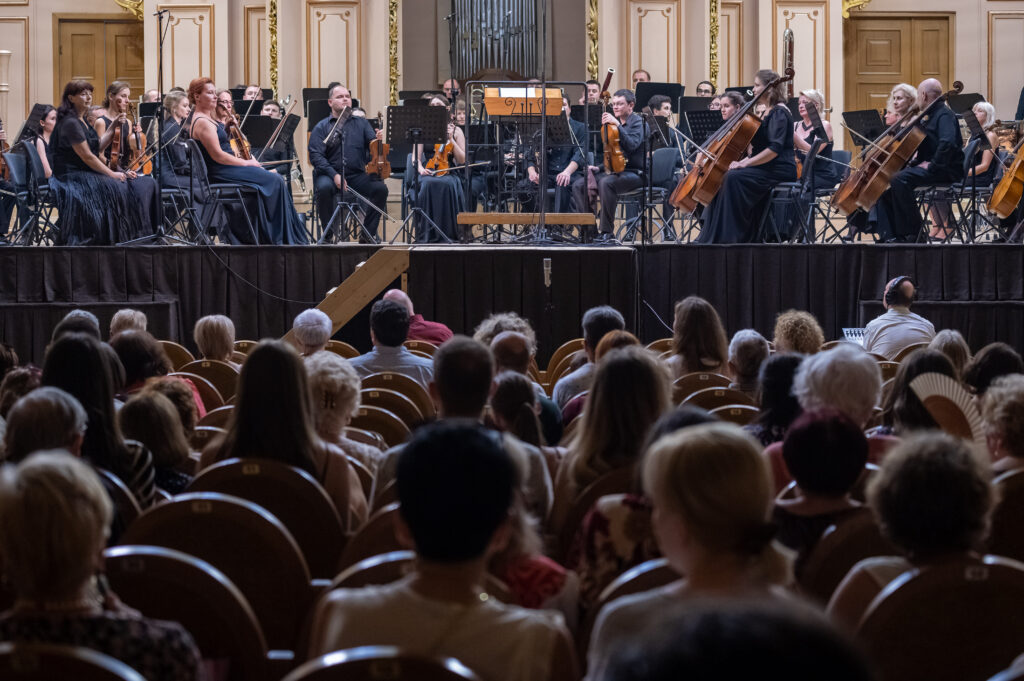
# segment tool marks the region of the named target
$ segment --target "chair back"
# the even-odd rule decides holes
[[[374,585],[379,585],[391,583],[405,576],[412,570],[415,560],[415,552],[407,550],[399,550],[372,556],[347,567],[334,578],[326,592],[339,588],[357,588]]]
[[[574,351],[562,357],[558,363],[553,369],[548,372],[548,380],[552,393],[558,380],[569,373],[573,370],[573,365],[577,360],[577,358],[584,354],[584,350],[582,349]]]
[[[659,354],[666,352],[672,351],[674,346],[674,338],[661,338],[647,344],[647,349]]]
[[[105,566],[104,572],[113,590],[126,605],[138,610],[146,617],[178,622],[191,634],[204,660],[227,665],[225,681],[242,681],[265,678],[267,646],[255,614],[246,599],[238,589],[221,571],[204,561],[179,551],[153,546],[117,546],[104,551]]]
[[[389,447],[393,447],[405,441],[410,435],[410,429],[400,418],[391,411],[371,405],[362,405],[349,423],[354,427],[364,429],[380,434]]]
[[[394,530],[394,522],[399,512],[399,503],[392,503],[375,512],[369,519],[350,539],[343,552],[337,568],[342,570],[372,556],[404,549],[396,538]]]
[[[197,140],[187,137],[184,141],[185,149],[192,173],[193,180],[198,183],[204,196],[210,196],[212,192],[205,160],[200,149]]]
[[[255,612],[270,648],[292,650],[304,614],[312,599],[309,571],[300,549],[283,524],[265,509],[241,498],[215,493],[187,493],[151,509],[139,517],[123,535],[121,544],[143,544],[175,549],[206,561],[221,570],[243,593]]]
[[[194,357],[188,349],[181,345],[175,342],[167,340],[161,340],[159,341],[173,368],[176,372],[185,365],[194,361]]]
[[[10,681],[52,681],[60,679],[73,679],[77,681],[145,681],[143,676],[119,660],[88,648],[35,643],[6,643],[0,643],[0,678]]]
[[[559,557],[563,563],[567,555],[587,513],[600,497],[612,494],[626,493],[630,492],[633,486],[635,477],[635,466],[631,464],[608,472],[603,475],[593,482],[577,495],[566,512],[562,526],[558,528],[551,528],[556,532],[559,539],[558,543]]]
[[[551,378],[552,372],[565,357],[585,348],[583,338],[577,338],[565,342],[556,349],[549,359],[546,369],[548,381],[553,384],[554,382]]]
[[[877,364],[881,374],[883,382],[894,378],[899,369],[900,365],[898,362],[888,361],[883,362],[878,362]]]
[[[420,411],[424,419],[434,419],[436,412],[432,399],[426,389],[416,380],[403,374],[392,372],[377,372],[362,378],[362,389],[369,389],[373,388],[393,390],[402,394],[411,399]]]
[[[364,496],[369,499],[372,489],[374,474],[366,465],[356,458],[345,455],[350,466],[355,473],[360,483]]]
[[[360,355],[361,354],[356,348],[345,342],[332,339],[327,342],[324,350],[337,354],[346,359],[351,359]]]
[[[223,429],[227,429],[234,414],[235,405],[225,405],[207,412],[207,413],[198,423],[199,426],[208,426]]]
[[[211,381],[197,374],[186,372],[175,372],[168,375],[188,379],[196,387],[204,406],[208,412],[223,407],[225,403],[223,398]]]
[[[234,350],[247,355],[257,346],[259,345],[259,341],[245,340],[236,340],[234,343]]]
[[[133,493],[117,475],[105,469],[97,468],[96,470],[99,475],[104,486],[110,496],[113,505],[117,523],[119,523],[121,528],[126,528],[142,514],[141,506]]]
[[[752,399],[739,390],[727,388],[706,388],[694,392],[684,399],[683,403],[709,410],[728,405],[742,405],[755,406]]]
[[[331,579],[336,573],[337,563],[346,539],[345,526],[339,511],[322,487],[309,473],[277,461],[262,459],[243,459],[235,458],[222,461],[203,470],[188,486],[187,492],[215,492],[245,499],[267,510],[284,525],[301,550],[313,578]]]
[[[239,371],[231,365],[223,361],[202,359],[191,362],[175,370],[184,373],[192,373],[208,380],[217,390],[223,400],[227,400],[235,395],[239,378]]]
[[[1024,469],[1005,473],[997,477],[993,482],[999,494],[999,501],[993,512],[988,542],[990,553],[1024,562],[1024,534],[1021,530],[1021,523],[1024,516]]]
[[[225,435],[227,431],[223,428],[212,426],[196,426],[190,439],[190,446],[193,451],[202,452],[207,445],[214,439],[219,436]]]
[[[675,170],[675,166],[676,162],[679,158],[679,153],[676,147],[671,146],[657,149],[652,152],[651,174],[652,180],[652,184],[656,187],[661,187],[671,180]]]
[[[980,143],[980,139],[976,137],[972,137],[968,142],[964,148],[964,159],[962,165],[962,175],[965,179],[965,183],[970,184],[969,175],[975,164],[975,159]]]
[[[1024,610],[1024,564],[997,556],[985,556],[981,558],[965,557],[905,572],[887,585],[871,604],[859,623],[857,635],[878,670],[880,681],[919,679],[933,681],[981,681],[1006,668],[1024,648],[1024,628],[1021,614]]]
[[[29,187],[29,181],[28,170],[25,156],[11,152],[4,152],[3,157],[9,170],[10,182],[15,186],[15,191],[19,193],[28,191]],[[28,146],[32,143],[30,143],[21,146]]]
[[[478,676],[453,658],[415,656],[402,652],[399,648],[390,646],[367,646],[331,653],[309,661],[292,671],[281,681],[360,681],[377,680],[398,681],[481,681]]]
[[[30,181],[35,183],[37,188],[44,189],[47,194],[49,191],[48,179],[45,175],[45,170],[43,166],[41,158],[35,145],[31,143],[21,145],[25,153],[24,157],[26,160],[26,170],[30,179],[25,181]]]
[[[407,340],[402,344],[411,351],[420,351],[432,357],[436,352],[439,347],[427,341],[417,340]]]
[[[375,447],[383,452],[387,449],[386,443],[381,436],[377,433],[349,426],[347,426],[344,432],[346,438]]]
[[[759,417],[760,412],[759,408],[748,405],[727,405],[711,409],[710,413],[723,421],[736,424],[741,426],[750,424]]]
[[[920,342],[908,346],[899,351],[892,361],[898,363],[902,362],[905,358],[917,350],[927,348],[929,344],[925,342]]]
[[[731,383],[730,379],[720,374],[705,372],[687,373],[675,380],[673,384],[673,403],[678,404],[691,395],[701,390],[709,388],[727,388]]]
[[[849,176],[850,172],[849,166],[852,161],[852,152],[848,150],[833,149],[832,154],[832,159],[843,164],[838,166],[841,176],[841,180],[845,180]]]
[[[360,393],[362,405],[376,406],[391,412],[400,418],[405,425],[411,428],[424,421],[423,416],[416,404],[408,397],[394,390],[379,388],[363,388]]]

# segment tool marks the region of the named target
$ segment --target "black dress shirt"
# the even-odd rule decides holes
[[[317,123],[311,134],[308,149],[310,162],[314,169],[314,175],[325,175],[333,178],[337,174],[342,174],[344,160],[344,175],[349,176],[365,172],[365,166],[369,162],[368,143],[377,137],[366,118],[353,116],[335,131],[335,140],[329,149],[324,143],[326,137],[335,124],[337,117],[331,116]]]
[[[964,159],[963,141],[959,125],[953,112],[944,104],[940,104],[934,111],[922,118],[920,126],[927,135],[918,148],[912,165],[918,165],[925,161],[929,162],[929,170],[936,172],[946,172],[958,177],[962,176]]]

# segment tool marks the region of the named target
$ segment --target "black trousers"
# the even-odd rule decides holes
[[[360,173],[346,174],[345,181],[350,188],[365,198],[382,211],[386,213],[386,206],[388,191],[386,183],[364,172]],[[315,179],[315,199],[321,222],[327,229],[326,222],[334,212],[336,196],[338,192],[332,176],[318,174]],[[376,237],[381,214],[369,207],[365,207],[365,218],[363,222],[365,228],[370,235]]]
[[[606,173],[602,171],[597,173],[598,192],[601,204],[599,232],[607,234],[614,233],[614,219],[619,196],[640,187],[644,183],[635,171],[628,169],[620,173]],[[587,201],[587,192],[586,179],[585,175],[573,183],[572,187],[573,199],[576,206],[585,206]]]
[[[914,190],[919,187],[952,182],[959,179],[946,170],[916,167],[905,168],[891,178],[889,189],[884,192],[877,202],[877,231],[881,239],[915,239],[922,230],[922,218],[915,199]]]

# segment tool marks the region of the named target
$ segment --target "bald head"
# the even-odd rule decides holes
[[[383,299],[399,303],[406,308],[410,317],[414,315],[414,310],[412,302],[408,295],[400,289],[390,289],[384,294]]]
[[[919,97],[922,99],[925,106],[939,97],[943,92],[941,83],[936,79],[930,78],[921,82],[918,88]]]
[[[915,292],[914,282],[907,277],[898,277],[887,284],[883,297],[883,301],[884,305],[887,309],[894,306],[903,307],[909,307],[914,300]],[[895,284],[895,290],[891,290]]]
[[[496,335],[493,339],[490,347],[496,366],[496,373],[504,370],[508,370],[523,374],[527,373],[531,356],[531,346],[530,341],[524,334],[514,331],[505,331]]]

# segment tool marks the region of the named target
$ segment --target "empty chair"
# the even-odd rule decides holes
[[[747,395],[738,390],[727,388],[704,388],[693,393],[684,399],[683,403],[709,410],[722,406],[741,405],[756,406]]]
[[[362,405],[350,423],[353,427],[364,429],[380,434],[390,448],[400,444],[406,440],[410,433],[410,429],[398,416],[386,409],[370,405]]]
[[[700,390],[708,388],[728,388],[731,382],[729,378],[717,373],[701,372],[684,374],[673,382],[673,403],[678,404],[686,398]]]
[[[202,359],[191,362],[181,367],[176,367],[177,371],[198,375],[210,381],[224,400],[229,399],[235,395],[238,382],[239,371],[229,364],[225,362],[217,360]]]
[[[266,678],[267,648],[260,626],[249,603],[237,588],[221,571],[204,561],[175,550],[152,546],[117,546],[104,551],[104,572],[114,592],[129,606],[152,618],[179,622],[190,632],[204,659],[221,667],[226,663],[226,681],[245,681]]]
[[[368,646],[326,654],[309,661],[288,674],[282,681],[365,681],[369,679],[386,679],[390,681],[480,681],[479,677],[455,659],[438,657],[430,658],[402,654],[399,648],[388,646]]]
[[[351,537],[342,554],[338,568],[343,569],[353,565],[366,558],[402,549],[395,535],[394,528],[394,522],[398,515],[399,504],[392,503],[375,512],[363,526]]]
[[[215,493],[189,493],[153,508],[138,518],[124,534],[121,544],[139,544],[160,546],[177,550],[209,562],[224,573],[246,597],[258,617],[269,647],[277,649],[292,650],[302,618],[312,599],[309,570],[298,545],[282,523],[261,507],[239,498]]]
[[[216,492],[245,499],[267,510],[285,526],[300,548],[313,577],[329,579],[335,575],[338,558],[345,543],[344,525],[333,503],[321,486],[306,472],[280,462],[264,459],[227,459],[203,470],[189,485],[188,492]]]
[[[410,398],[394,390],[379,388],[364,388],[361,392],[361,403],[364,405],[380,407],[396,415],[410,428],[424,421],[421,411]]]
[[[163,348],[175,371],[179,370],[183,366],[194,361],[194,357],[191,352],[181,345],[172,341],[164,340],[160,340],[159,342]]]
[[[127,665],[109,656],[86,648],[45,644],[0,643],[0,677],[8,681],[51,681],[67,679],[78,681],[146,681],[143,676]]]
[[[389,389],[400,393],[411,399],[425,419],[432,419],[435,415],[435,408],[432,400],[426,389],[415,380],[405,375],[392,372],[380,372],[365,376],[362,380],[362,389]]]

